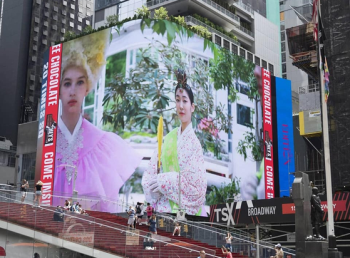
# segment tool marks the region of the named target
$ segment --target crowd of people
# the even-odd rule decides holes
[[[54,213],[53,217],[54,221],[64,221],[64,216],[66,212],[76,213],[79,214],[86,215],[88,216],[89,214],[83,209],[81,204],[78,202],[74,203],[76,204],[71,204],[70,201],[66,200],[65,199],[65,203],[63,207],[61,206],[57,206]]]

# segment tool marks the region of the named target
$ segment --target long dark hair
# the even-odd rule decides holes
[[[176,98],[176,94],[177,90],[182,89],[186,91],[189,97],[191,104],[191,106],[194,102],[194,96],[191,88],[187,83],[187,76],[184,70],[178,69],[175,73],[178,81],[177,85],[175,89],[175,96]]]

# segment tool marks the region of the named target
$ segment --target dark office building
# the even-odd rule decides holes
[[[323,25],[325,32],[326,39],[324,43],[325,49],[325,53],[330,71],[330,79],[329,88],[330,93],[328,103],[329,131],[330,154],[333,189],[342,188],[346,187],[350,188],[350,89],[349,85],[350,79],[350,4],[348,0],[321,0],[322,5],[321,9]]]
[[[25,99],[25,104],[30,107],[34,112],[23,114],[23,122],[33,121],[37,119],[38,108],[38,104],[41,93],[41,76],[43,64],[42,59],[43,54],[46,49],[57,42],[63,39],[64,34],[69,31],[79,34],[86,26],[91,25],[92,21],[91,19],[86,19],[86,17],[93,15],[93,0],[33,0],[33,9],[31,23],[31,30],[29,50],[28,71],[26,81]]]
[[[27,66],[30,31],[30,25],[32,10],[32,0],[0,0],[0,83],[0,136],[5,137],[15,145],[17,141],[17,129],[21,114],[21,105],[25,92],[25,87],[27,71]]]

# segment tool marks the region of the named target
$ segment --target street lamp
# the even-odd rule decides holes
[[[66,164],[62,164],[57,167],[69,167],[74,168],[73,184],[73,194],[72,198],[75,199],[77,199],[78,193],[75,188],[76,181],[77,175],[77,166],[73,165]]]

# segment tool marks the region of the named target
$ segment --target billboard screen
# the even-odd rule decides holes
[[[46,91],[46,109],[41,109],[47,131],[39,132],[38,142],[54,132],[54,152],[45,149],[45,142],[39,146],[36,179],[52,185],[43,189],[45,204],[63,204],[65,198],[78,197],[94,198],[90,208],[96,208],[98,203],[100,210],[114,212],[121,211],[121,203],[149,202],[158,212],[176,212],[179,208],[185,210],[187,214],[206,216],[210,205],[237,200],[264,199],[274,197],[273,172],[266,158],[273,159],[271,147],[272,129],[266,128],[263,119],[267,119],[272,107],[268,100],[270,73],[182,27],[167,20],[135,20],[51,47],[49,53],[60,48],[60,77],[48,77],[60,86],[52,89],[59,97],[58,105],[48,114],[48,99],[54,97],[54,92]],[[52,167],[52,181],[44,181],[44,175]],[[48,67],[56,68],[56,60],[48,59]],[[62,196],[64,199],[50,198],[52,194]],[[53,162],[47,165],[44,158],[51,158]],[[264,93],[265,102],[260,100]]]
[[[292,104],[292,98],[291,81],[276,77],[275,80],[276,102],[276,115],[277,141],[278,162],[279,180],[279,187],[280,197],[286,196],[290,196],[290,190],[292,186],[294,179],[295,166],[294,157],[294,144],[293,127]]]

